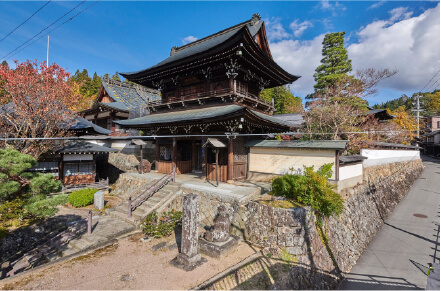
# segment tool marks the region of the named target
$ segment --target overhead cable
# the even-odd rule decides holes
[[[85,0],[84,0],[66,13],[55,21],[53,22],[45,28],[43,29],[25,42],[20,45],[17,47],[12,51],[6,55],[1,58],[1,59],[5,59],[15,54],[13,54],[13,53],[37,37],[52,26],[58,22],[67,15],[85,2],[87,1]]]
[[[4,40],[14,32],[28,21],[34,16],[43,8],[51,2],[53,0],[51,0],[47,2],[35,12],[23,22],[15,28],[13,30],[0,40],[0,43]]]

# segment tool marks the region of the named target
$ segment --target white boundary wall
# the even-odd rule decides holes
[[[420,150],[395,150],[361,149],[361,155],[367,157],[368,159],[363,161],[363,168],[374,166],[382,165],[390,163],[420,159]]]
[[[342,164],[339,168],[339,180],[344,180],[355,177],[359,176],[363,176],[363,167],[362,163],[359,163],[357,164],[342,166]]]

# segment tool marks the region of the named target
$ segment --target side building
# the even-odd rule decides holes
[[[85,119],[97,125],[113,132],[113,134],[122,134],[126,132],[114,121],[124,120],[145,115],[149,112],[146,109],[150,103],[160,100],[160,93],[159,91],[135,84],[122,82],[111,79],[105,79],[102,83],[96,98],[89,109],[79,112],[80,115]]]

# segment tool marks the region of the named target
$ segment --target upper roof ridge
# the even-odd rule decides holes
[[[210,39],[217,37],[221,35],[242,27],[248,24],[252,26],[256,24],[260,21],[260,14],[258,13],[253,14],[253,15],[251,19],[233,26],[225,29],[218,32],[205,37],[197,40],[188,44],[184,45],[180,47],[174,46],[171,50],[171,55],[182,50]]]

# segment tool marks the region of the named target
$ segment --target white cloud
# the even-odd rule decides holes
[[[371,67],[379,69],[383,68],[398,69],[398,74],[391,78],[380,83],[381,87],[400,91],[415,90],[421,89],[433,73],[439,70],[440,64],[440,11],[439,6],[427,10],[422,14],[415,17],[409,18],[407,9],[396,10],[395,9],[390,12],[392,16],[390,20],[386,21],[375,21],[360,30],[357,34],[358,38],[358,42],[348,46],[349,59],[352,59],[354,69],[359,69]],[[398,17],[404,19],[394,23]]]
[[[327,0],[322,0],[318,5],[319,8],[324,11],[331,11],[333,16],[337,16],[337,12],[340,11],[344,11],[346,10],[346,6],[343,5],[338,2],[337,1],[332,4]]]
[[[407,19],[411,17],[413,13],[412,11],[408,11],[408,7],[398,7],[388,12],[391,14],[390,21],[394,22],[398,20],[400,20]]]
[[[275,61],[286,70],[292,74],[297,75],[301,75],[302,77],[292,84],[291,88],[296,95],[306,96],[305,95],[313,92],[313,86],[315,82],[313,76],[315,72],[315,68],[320,64],[322,45],[324,34],[318,36],[311,40],[304,41],[296,40],[285,40],[275,43],[270,43],[270,47],[272,55]]]
[[[270,41],[274,40],[280,40],[285,39],[290,37],[290,34],[286,32],[286,31],[281,23],[279,18],[273,18],[270,20],[266,19],[265,22],[267,34]]]
[[[304,21],[300,23],[298,19],[297,19],[291,23],[289,27],[292,30],[295,37],[300,37],[307,28],[312,27],[313,27],[313,24],[309,21]]]
[[[198,38],[193,36],[188,36],[183,39],[182,40],[183,45],[186,45],[187,44],[195,41],[199,39]]]
[[[428,9],[420,15],[412,17],[407,9],[395,10],[390,11],[391,18],[386,20],[376,20],[350,35],[358,40],[347,47],[348,53],[353,65],[353,70],[369,68],[380,69],[384,68],[395,69],[399,71],[396,75],[380,83],[379,89],[396,90],[400,92],[415,90],[420,90],[440,67],[440,11],[439,4],[436,8]],[[303,96],[313,92],[313,86],[315,82],[313,76],[316,67],[320,64],[322,45],[324,35],[320,35],[311,40],[302,41],[291,38],[278,41],[270,41],[271,52],[276,62],[290,73],[303,76],[291,86],[295,93]]]
[[[367,10],[372,9],[378,8],[387,2],[385,0],[381,0],[381,1],[375,3],[369,7],[368,8]]]

